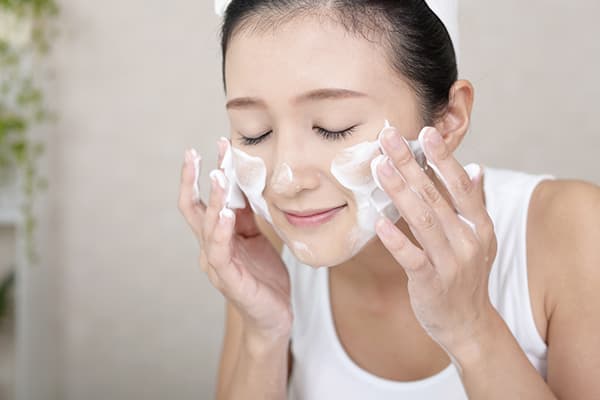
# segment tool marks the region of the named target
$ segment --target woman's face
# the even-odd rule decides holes
[[[409,140],[415,140],[422,126],[417,98],[413,90],[389,65],[382,47],[361,37],[350,34],[340,25],[316,18],[297,18],[272,30],[239,32],[232,38],[227,53],[225,70],[227,86],[228,113],[231,124],[231,139],[233,147],[263,160],[267,171],[266,187],[263,193],[274,227],[286,244],[302,262],[315,266],[334,266],[346,261],[355,254],[357,219],[357,204],[353,193],[340,184],[331,173],[331,163],[344,149],[362,142],[376,140],[386,119]],[[293,216],[311,213],[338,208],[320,218],[296,218]],[[364,174],[370,173],[369,165],[364,165]]]

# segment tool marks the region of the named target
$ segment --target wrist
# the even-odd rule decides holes
[[[493,350],[496,337],[503,332],[507,328],[501,317],[491,304],[487,312],[483,314],[477,324],[473,324],[468,335],[457,340],[447,347],[451,357],[463,368],[468,366],[475,365],[486,360],[489,354]]]
[[[285,349],[287,355],[287,350],[291,336],[291,330],[282,330],[275,332],[265,332],[248,329],[244,329],[242,336],[242,342],[247,351],[254,356],[261,357],[281,351]]]

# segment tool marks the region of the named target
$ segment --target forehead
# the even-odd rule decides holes
[[[296,18],[272,29],[259,30],[243,29],[232,37],[227,51],[225,71],[228,98],[253,95],[268,98],[285,97],[290,98],[303,91],[327,87],[345,88],[366,93],[374,97],[385,96],[386,92],[407,86],[396,71],[391,68],[382,45],[369,40],[357,34],[347,32],[342,26],[328,18],[314,16],[308,17]]]

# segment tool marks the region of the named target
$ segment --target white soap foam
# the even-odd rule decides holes
[[[223,172],[218,169],[214,169],[216,170],[212,170],[209,174],[209,177],[217,182],[220,187],[224,190],[226,190],[227,184],[227,179]]]
[[[234,219],[235,217],[235,216],[234,212],[230,209],[226,207],[224,207],[219,213],[219,217],[222,218]]]
[[[401,216],[391,199],[383,189],[378,179],[377,166],[387,159],[381,140],[385,131],[391,127],[387,120],[375,141],[366,141],[345,149],[331,162],[330,171],[334,177],[355,196],[357,211],[356,217],[358,226],[349,233],[347,242],[351,244],[352,253],[348,258],[354,255],[376,235],[375,224],[379,216],[385,216],[395,224]],[[232,148],[230,141],[226,139],[227,147],[221,166],[228,181],[225,206],[221,213],[226,213],[225,209],[245,208],[244,193],[254,212],[266,219],[269,223],[273,224],[263,193],[265,189],[267,174],[265,163],[261,158],[252,156],[236,148]],[[417,161],[424,171],[429,165],[448,188],[447,183],[435,165],[426,159],[424,151],[424,127],[416,141],[406,141]],[[293,171],[285,161],[275,171],[270,181],[274,191],[282,192],[288,185],[293,184]],[[295,241],[291,243],[295,254],[306,260],[314,260],[315,256],[307,244]],[[480,174],[481,168],[476,164],[469,164],[464,168],[472,179]],[[459,218],[475,230],[475,225],[459,214]],[[289,243],[281,231],[274,226],[277,233],[285,242]],[[417,193],[416,189],[410,188]]]
[[[232,147],[230,142],[227,139],[227,148],[221,164],[225,175],[230,183],[227,192],[225,206],[232,209],[245,208],[245,203],[243,194],[245,194],[253,211],[264,218],[272,225],[272,219],[268,209],[266,201],[263,195],[266,183],[266,179],[267,173],[265,163],[261,158],[252,156],[236,148]]]
[[[352,232],[354,244],[353,254],[355,254],[376,235],[375,224],[378,218],[383,215],[395,223],[400,219],[400,214],[394,205],[391,199],[383,189],[379,181],[377,173],[377,166],[388,158],[382,145],[381,140],[386,130],[391,127],[387,119],[376,140],[363,142],[345,149],[333,160],[330,170],[332,174],[342,185],[353,193],[357,208],[357,217],[358,231]],[[423,151],[420,145],[417,141],[406,142],[423,169],[425,165],[425,159]]]
[[[391,126],[386,119],[383,129],[379,133],[377,140],[370,142],[363,142],[345,149],[334,159],[331,165],[331,171],[334,177],[345,187],[353,192],[357,206],[358,231],[351,232],[355,236],[352,240],[355,244],[354,253],[358,252],[370,239],[376,235],[375,224],[380,214],[386,217],[395,224],[401,216],[389,196],[383,189],[378,177],[377,168],[381,162],[387,162],[388,156],[384,148],[380,142],[385,132]],[[424,127],[420,133],[417,140],[411,141],[402,138],[411,150],[417,162],[424,171],[430,166],[447,188],[448,184],[435,164],[427,160],[424,150],[424,133],[432,127]],[[476,164],[469,164],[465,168],[472,180],[481,173],[481,168]],[[459,214],[460,219],[466,223],[475,231],[475,225]],[[364,166],[370,162],[370,175],[364,175]],[[422,199],[421,194],[413,187],[408,187]]]
[[[286,189],[290,187],[293,183],[294,177],[293,172],[291,168],[287,163],[284,162],[278,166],[273,173],[272,177],[270,181],[270,185],[274,192],[280,194],[286,193]]]

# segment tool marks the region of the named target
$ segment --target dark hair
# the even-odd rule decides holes
[[[450,89],[458,75],[455,51],[449,34],[444,24],[423,0],[232,0],[225,13],[221,34],[223,84],[226,89],[225,72],[226,53],[229,41],[237,31],[248,28],[257,29],[269,29],[298,16],[313,14],[331,16],[350,32],[361,35],[368,40],[380,39],[386,48],[390,64],[397,71],[406,77],[421,101],[422,115],[425,124],[431,124],[445,112],[449,99]]]

